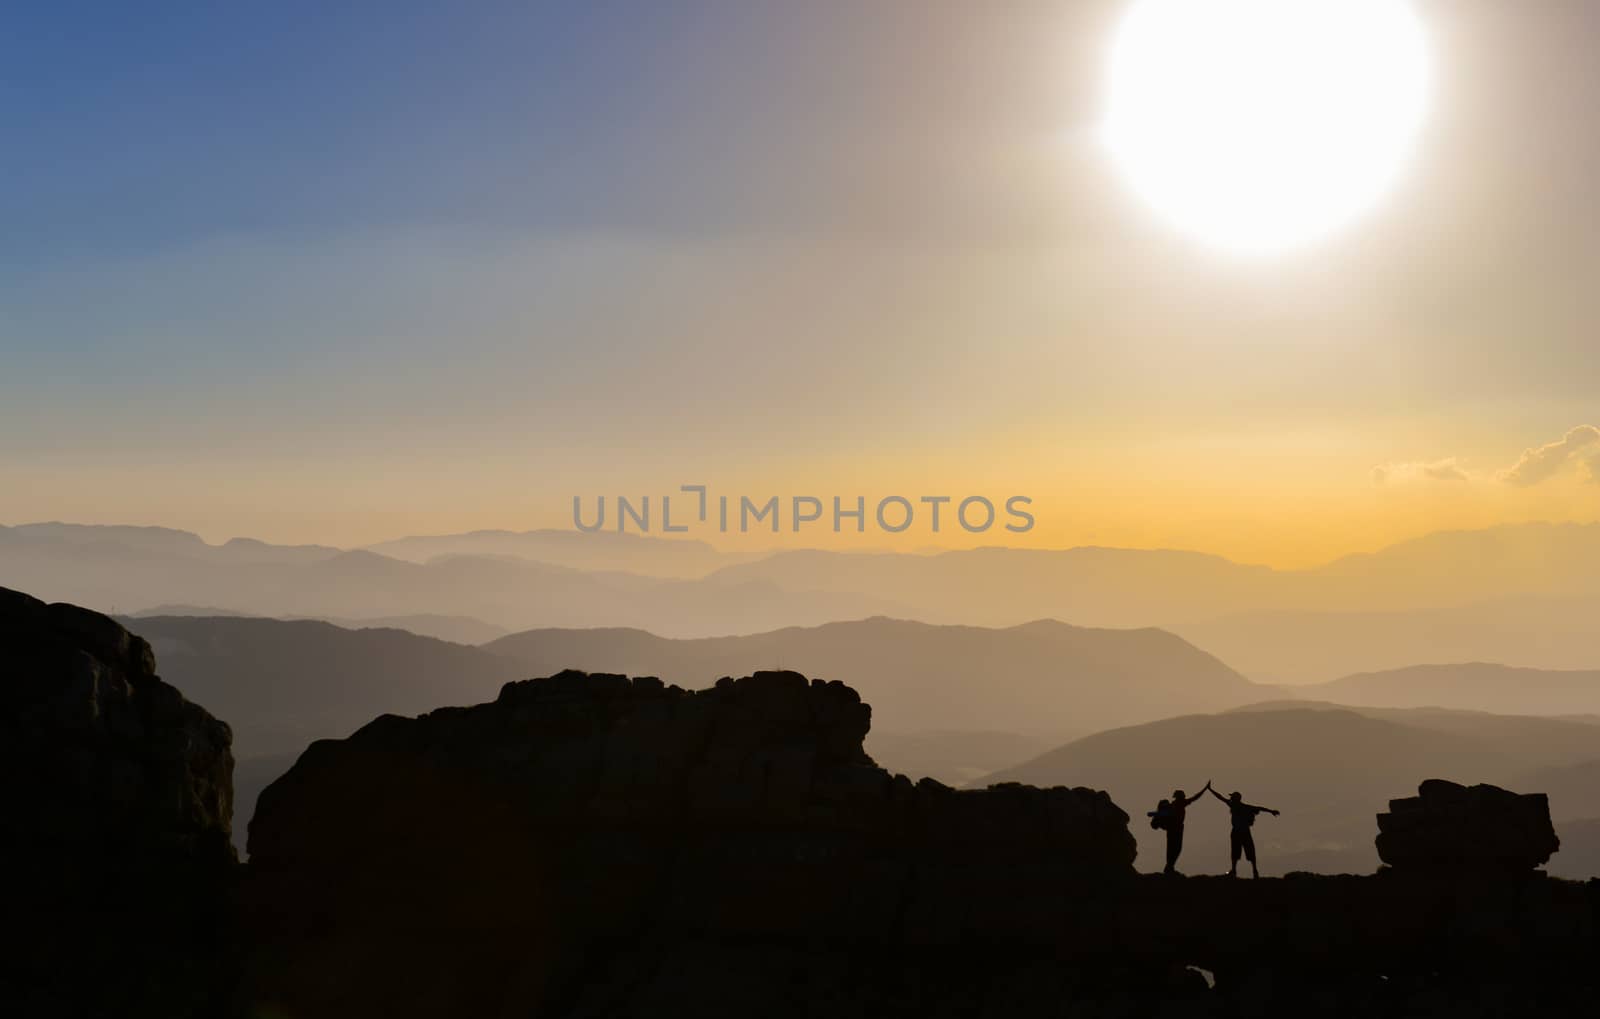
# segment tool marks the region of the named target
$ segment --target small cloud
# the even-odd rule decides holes
[[[1583,465],[1583,475],[1588,482],[1595,483],[1600,483],[1600,452],[1586,454]]]
[[[1535,448],[1526,449],[1516,464],[1498,474],[1498,479],[1510,485],[1525,487],[1536,485],[1556,475],[1567,462],[1581,455],[1581,451],[1600,441],[1600,429],[1592,425],[1581,425],[1572,429],[1560,440]],[[1596,463],[1600,456],[1591,454],[1586,458],[1585,464],[1591,480],[1596,480]]]
[[[1418,462],[1396,463],[1374,466],[1372,473],[1374,483],[1382,485],[1389,482],[1430,481],[1469,481],[1470,476],[1455,457],[1432,462]]]
[[[1452,481],[1468,481],[1468,475],[1458,464],[1455,458],[1449,458],[1430,464],[1419,465],[1423,475],[1431,480]]]

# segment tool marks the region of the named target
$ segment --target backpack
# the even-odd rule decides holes
[[[1164,799],[1159,802],[1156,810],[1150,813],[1150,825],[1152,829],[1163,830],[1169,828],[1170,816],[1170,801]]]

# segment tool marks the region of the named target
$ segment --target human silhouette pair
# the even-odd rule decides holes
[[[1166,863],[1163,873],[1170,875],[1177,874],[1176,864],[1182,851],[1187,807],[1208,792],[1226,805],[1230,812],[1230,877],[1236,877],[1241,854],[1249,861],[1253,877],[1259,877],[1256,849],[1251,830],[1257,816],[1263,812],[1278,816],[1280,812],[1274,809],[1245,803],[1237,790],[1225,798],[1216,792],[1209,779],[1205,786],[1193,796],[1186,796],[1182,789],[1175,790],[1171,800],[1161,799],[1155,811],[1148,812],[1152,827],[1166,832]]]

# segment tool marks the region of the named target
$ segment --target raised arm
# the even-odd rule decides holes
[[[1205,792],[1211,792],[1214,796],[1216,794],[1209,779],[1205,786],[1199,791],[1185,799],[1185,806],[1189,805],[1197,801]]]
[[[1228,800],[1208,785],[1205,791],[1208,791],[1214,797],[1227,805]]]

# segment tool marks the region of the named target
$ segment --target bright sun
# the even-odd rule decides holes
[[[1398,177],[1428,105],[1430,60],[1421,25],[1405,0],[1134,0],[1117,33],[1110,62],[1110,105],[1103,136],[1131,184],[1157,211],[1184,232],[1211,246],[1246,254],[1276,253],[1323,237],[1370,209]]]

